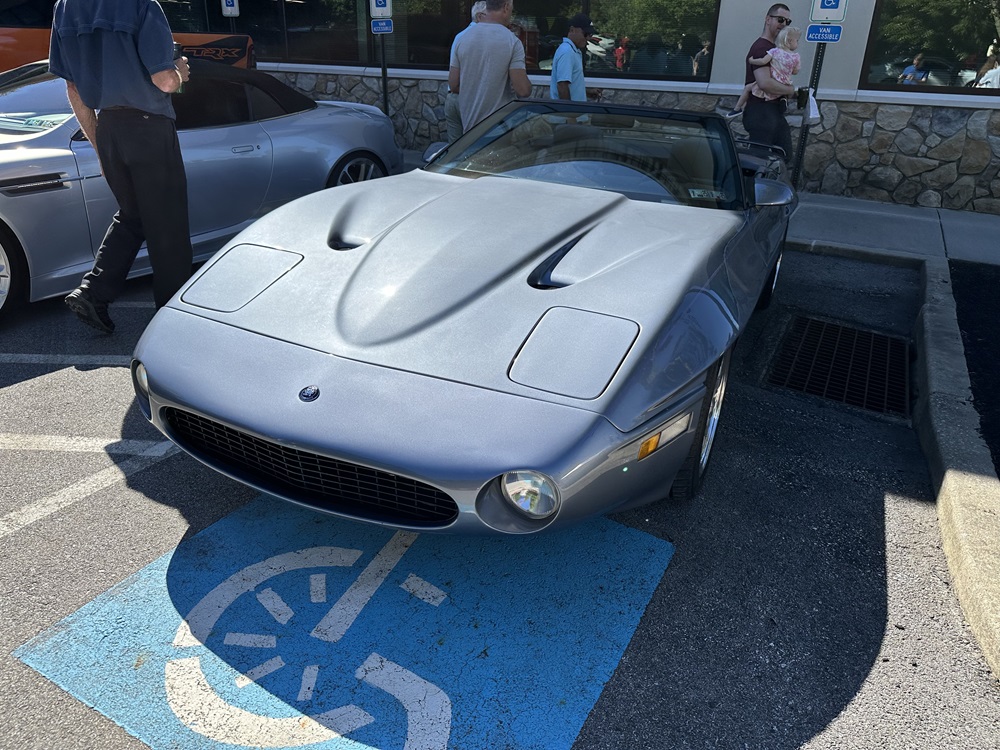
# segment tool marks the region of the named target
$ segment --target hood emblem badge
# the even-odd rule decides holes
[[[315,385],[311,385],[302,389],[298,394],[301,401],[306,402],[313,402],[319,397],[320,393],[319,387]]]

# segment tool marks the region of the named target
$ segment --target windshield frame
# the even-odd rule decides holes
[[[730,130],[725,120],[717,114],[615,104],[535,99],[522,99],[507,104],[436,154],[424,167],[424,171],[475,178],[487,175],[550,182],[619,193],[632,200],[676,204],[740,211],[745,205],[744,181]],[[558,174],[560,165],[567,165],[563,174]],[[631,178],[626,177],[625,170],[635,171]]]

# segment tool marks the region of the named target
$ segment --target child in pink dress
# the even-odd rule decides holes
[[[792,85],[792,76],[799,73],[801,64],[800,55],[796,52],[801,36],[801,30],[796,27],[784,27],[778,33],[775,39],[776,46],[770,50],[763,58],[748,58],[748,62],[755,67],[771,65],[771,78],[785,84]],[[780,97],[764,92],[755,82],[746,85],[737,103],[727,116],[733,117],[742,112],[750,95],[770,101]]]

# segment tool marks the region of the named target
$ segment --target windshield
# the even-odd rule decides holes
[[[504,107],[435,157],[426,170],[470,177],[493,175],[557,183],[616,192],[630,199],[728,209],[737,208],[741,199],[739,172],[731,138],[722,119],[689,113],[561,102],[515,102]]]
[[[23,69],[16,69],[0,79],[0,135],[23,135],[39,133],[55,128],[73,116],[66,94],[65,82],[46,72],[38,72],[28,75],[15,76],[9,75]]]

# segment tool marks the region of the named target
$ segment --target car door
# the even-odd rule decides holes
[[[250,120],[245,87],[241,82],[204,78],[187,82],[182,93],[173,95],[178,129],[178,136],[187,174],[190,227],[196,256],[205,256],[215,251],[230,237],[257,217],[271,178],[273,151],[270,139],[259,123]],[[93,247],[97,251],[118,205],[101,173],[95,149],[84,139],[76,139],[72,146],[83,182]],[[133,268],[137,271],[148,269],[148,260],[143,247]]]
[[[258,216],[271,179],[273,152],[270,138],[258,122],[251,120],[246,84],[237,81],[193,75],[180,93],[173,95],[180,142],[187,174],[190,219],[193,238],[196,244],[222,244],[217,240],[232,235]]]

